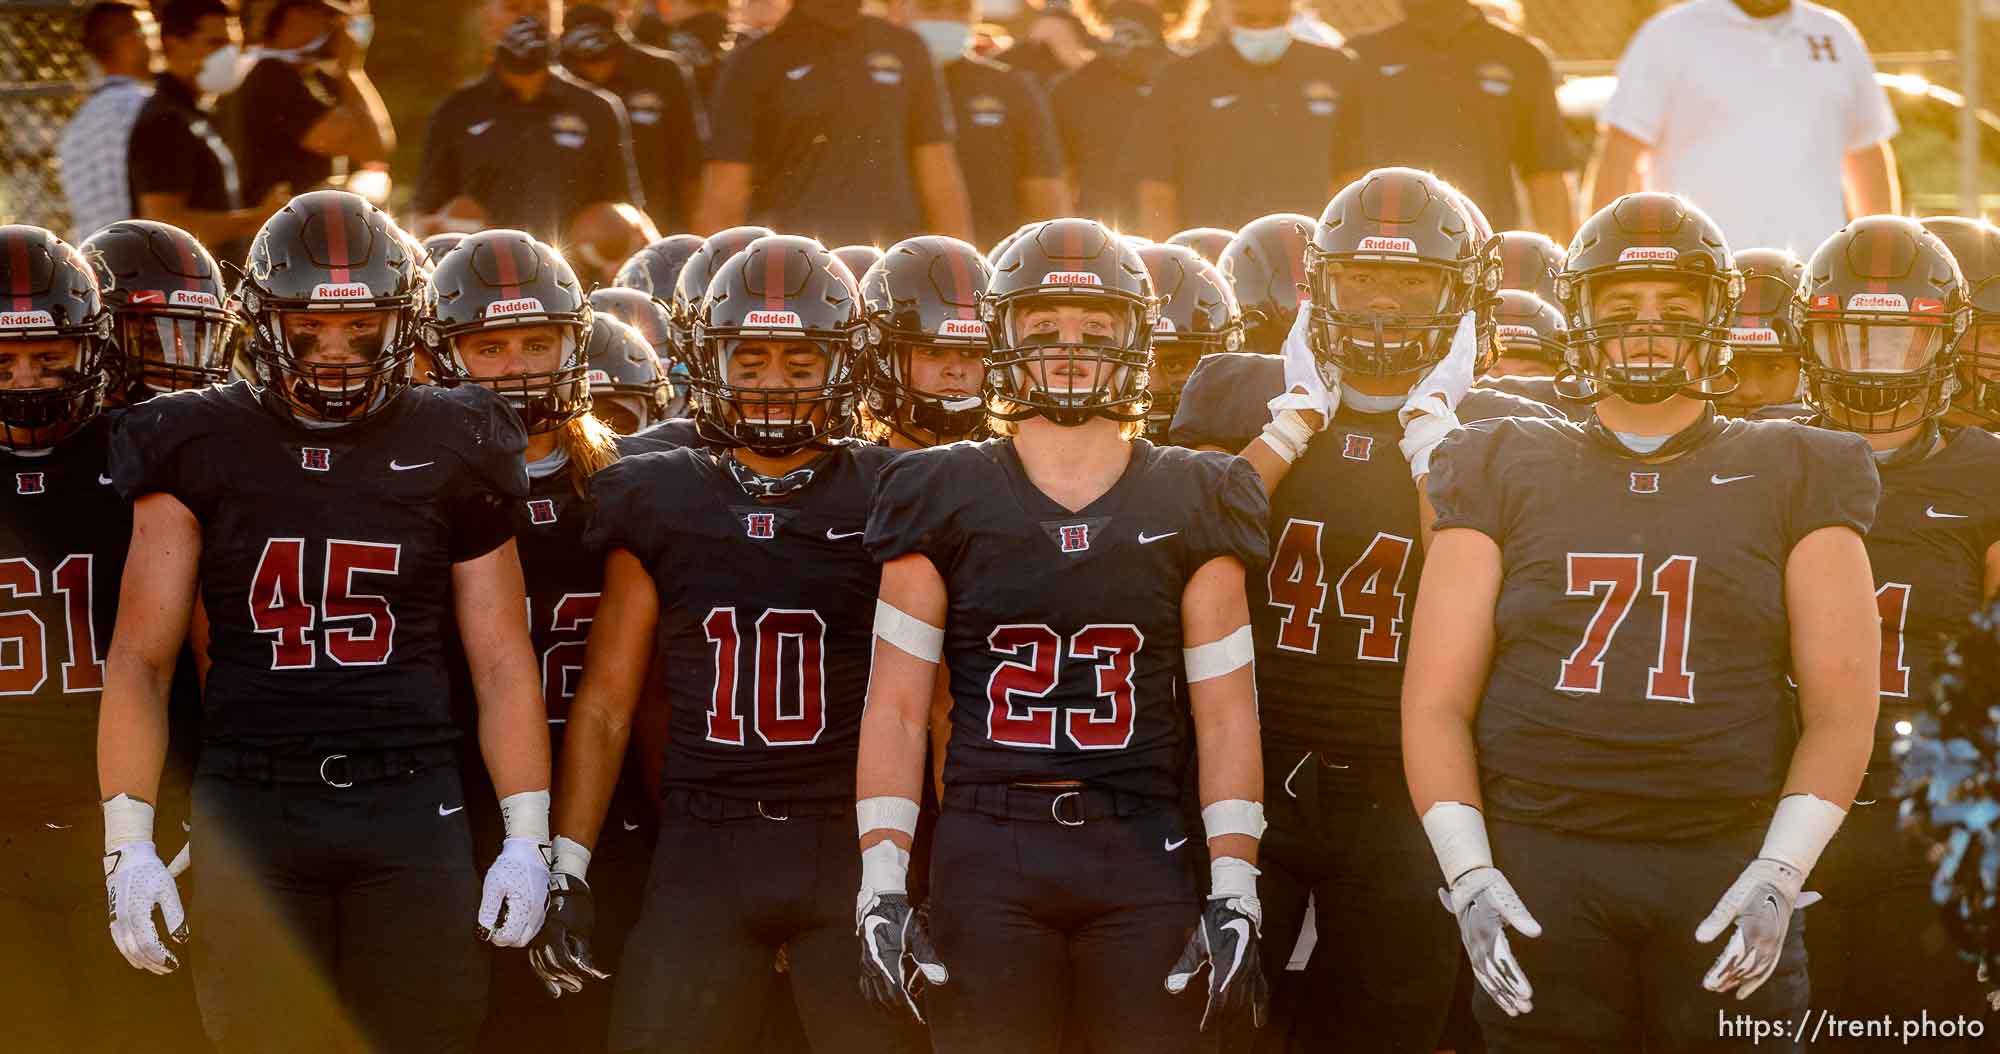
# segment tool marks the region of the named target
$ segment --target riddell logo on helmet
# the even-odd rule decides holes
[[[945,319],[939,325],[937,335],[941,337],[966,338],[982,338],[986,336],[986,327],[983,321],[962,319]]]
[[[1042,285],[1078,285],[1099,286],[1103,284],[1101,277],[1094,272],[1082,272],[1058,271],[1045,274]]]
[[[540,300],[531,296],[513,299],[496,301],[488,305],[482,316],[488,318],[543,313],[544,309]]]
[[[365,300],[373,298],[373,294],[365,283],[347,283],[341,284],[323,283],[315,285],[311,293],[311,300]]]
[[[1778,337],[1773,329],[1752,327],[1732,327],[1729,331],[1728,342],[1734,344],[1775,345],[1779,343]]]
[[[1648,246],[1635,246],[1622,250],[1618,258],[1619,262],[1673,262],[1678,260],[1679,252],[1671,247]]]
[[[1503,324],[1496,327],[1496,334],[1502,338],[1526,338],[1531,339],[1537,336],[1535,329],[1530,326],[1513,324]]]
[[[1369,236],[1361,239],[1358,250],[1362,252],[1394,252],[1414,254],[1418,251],[1414,239],[1394,237]]]
[[[1908,311],[1910,306],[1906,297],[1897,293],[1856,293],[1849,297],[1847,307],[1851,310],[1896,311]]]
[[[21,312],[0,312],[0,328],[27,328],[42,327],[53,328],[56,324],[50,312],[37,310]]]
[[[213,294],[201,291],[175,290],[169,294],[168,301],[171,305],[195,307],[220,310],[221,306],[219,299]]]
[[[787,310],[752,310],[745,315],[744,326],[800,329],[803,328],[800,316],[795,312]]]

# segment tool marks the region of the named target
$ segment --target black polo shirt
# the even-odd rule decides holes
[[[1205,225],[1234,229],[1271,212],[1318,213],[1335,182],[1333,132],[1346,81],[1352,74],[1352,58],[1340,51],[1295,38],[1277,63],[1259,66],[1245,61],[1226,39],[1188,56],[1169,61],[1153,79],[1154,88],[1130,146],[1138,180],[1168,183],[1178,188],[1181,226]],[[1230,159],[1253,159],[1254,163],[1232,163]]]
[[[969,56],[946,63],[941,70],[951,97],[957,133],[956,151],[972,203],[976,244],[989,247],[1033,217],[1025,215],[1019,193],[1022,178],[1063,179],[1064,165],[1061,145],[1047,101],[1029,77],[990,60]]]
[[[643,196],[637,179],[624,107],[612,95],[594,89],[559,69],[552,69],[543,91],[535,99],[522,101],[492,72],[448,95],[432,114],[425,141],[422,168],[412,205],[416,213],[434,212],[460,194],[477,201],[487,212],[487,226],[520,229],[546,240],[560,240],[579,211],[591,203],[627,202],[643,206]]]
[[[771,33],[735,47],[718,77],[711,115],[710,160],[750,164],[754,180],[749,220],[782,231],[814,236],[827,245],[862,243],[885,245],[925,231],[924,216],[912,174],[911,149],[953,138],[943,86],[926,48],[914,33],[874,17],[860,17],[852,26],[836,27],[795,8]]]
[[[190,87],[169,73],[157,77],[152,95],[140,110],[130,134],[128,156],[128,182],[134,209],[140,208],[142,194],[157,193],[181,195],[186,208],[210,212],[226,212],[245,207],[238,165],[211,112],[202,108]],[[208,247],[218,258],[240,263],[248,249],[248,238]]]
[[[698,180],[705,127],[691,73],[684,62],[673,55],[619,38],[613,46],[617,59],[616,71],[608,81],[594,86],[618,96],[624,106],[631,131],[634,155],[649,214],[662,231],[686,230],[688,217],[676,210],[680,187]]]
[[[1049,94],[1075,187],[1077,215],[1095,218],[1118,229],[1131,229],[1137,224],[1136,183],[1138,172],[1129,153],[1130,140],[1138,134],[1139,114],[1152,90],[1151,75],[1173,55],[1165,47],[1139,49],[1122,56],[1101,55],[1052,83]]]
[[[241,164],[243,200],[257,202],[276,184],[289,183],[294,193],[303,193],[323,185],[333,172],[332,159],[309,151],[301,141],[314,124],[339,104],[335,88],[321,71],[301,68],[278,57],[266,56],[253,65],[238,89],[218,101],[217,112]]]
[[[713,89],[716,76],[732,48],[747,38],[729,24],[727,17],[719,11],[705,11],[668,23],[652,22],[659,27],[650,37],[645,31],[648,24],[643,20],[634,30],[635,37],[642,43],[671,52],[690,68],[703,112],[713,103]]]
[[[1497,230],[1513,229],[1521,224],[1512,176],[1573,168],[1573,151],[1556,102],[1549,54],[1541,43],[1488,20],[1464,0],[1436,1],[1423,6],[1423,15],[1347,42],[1359,63],[1350,103],[1341,107],[1336,130],[1342,168],[1348,176],[1382,165],[1404,165],[1434,171],[1474,198]]]

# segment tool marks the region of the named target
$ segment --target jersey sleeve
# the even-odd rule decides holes
[[[113,484],[119,495],[129,501],[157,492],[172,495],[193,510],[192,495],[182,472],[182,451],[198,433],[196,415],[200,408],[196,398],[175,393],[148,400],[116,415],[109,441],[108,463]]]
[[[524,499],[529,491],[524,459],[526,433],[518,417],[500,396],[478,385],[466,385],[440,392],[440,399],[450,407],[456,420],[442,427],[461,462],[462,474],[450,498],[450,558],[455,564],[486,555],[513,536],[512,518],[506,512],[511,503]]]
[[[1185,385],[1168,435],[1175,445],[1190,447],[1213,446],[1233,452],[1238,451],[1259,435],[1270,417],[1266,403],[1283,390],[1283,362],[1279,357],[1245,353],[1223,353],[1206,356],[1197,363]]]
[[[1197,451],[1193,456],[1202,476],[1201,498],[1189,547],[1191,558],[1190,574],[1216,557],[1231,556],[1237,558],[1253,576],[1260,573],[1269,560],[1269,505],[1259,477],[1251,463],[1236,455]]]
[[[1504,521],[1501,493],[1492,483],[1499,478],[1497,471],[1501,438],[1508,431],[1505,420],[1494,424],[1462,427],[1452,432],[1434,452],[1425,485],[1436,515],[1433,529],[1468,528],[1478,531],[1504,545]]]
[[[626,456],[593,474],[589,485],[591,501],[590,521],[584,535],[584,546],[607,553],[613,548],[626,549],[650,567],[656,560],[660,532],[652,528],[655,518],[646,510],[647,494],[645,482],[652,474],[652,467],[671,452],[654,451],[643,454]]]
[[[135,162],[129,166],[129,179],[135,208],[141,195],[153,193],[188,195],[194,194],[197,177],[190,161],[194,150],[207,150],[174,114],[158,108],[147,108],[134,126],[129,141],[128,156]]]
[[[1566,417],[1554,407],[1495,384],[1491,387],[1474,388],[1468,392],[1456,412],[1463,423],[1507,417],[1528,417],[1560,420]],[[1504,381],[1513,378],[1498,378]]]
[[[275,142],[300,142],[316,122],[333,108],[313,93],[299,70],[280,60],[267,58],[253,67],[238,92],[243,110],[243,135],[241,145],[248,148]]]
[[[1842,433],[1796,424],[1774,422],[1766,426],[1794,431],[1800,447],[1793,462],[1798,468],[1787,530],[1787,546],[1793,545],[1821,527],[1846,526],[1865,536],[1873,524],[1881,489],[1877,467],[1865,439],[1858,434]]]
[[[883,563],[914,553],[927,556],[941,574],[947,573],[964,540],[954,515],[956,505],[951,496],[958,490],[947,483],[954,474],[947,468],[955,453],[949,448],[934,448],[907,453],[886,465],[876,479],[863,544],[878,562]]]

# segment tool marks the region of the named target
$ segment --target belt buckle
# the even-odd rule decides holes
[[[353,786],[349,764],[349,756],[343,753],[330,755],[323,758],[319,764],[319,776],[323,783],[338,790]],[[341,762],[341,779],[337,779],[329,775],[328,768],[333,762]]]
[[[763,800],[759,800],[756,805],[759,816],[767,820],[782,822],[790,820],[788,807],[784,810],[782,814],[774,815],[766,809],[766,804]]]
[[[1060,825],[1068,827],[1076,827],[1083,826],[1086,821],[1083,817],[1079,791],[1071,790],[1059,794],[1052,799],[1050,806],[1050,811],[1053,819]],[[1065,818],[1062,806],[1065,799],[1078,799],[1075,811],[1078,817],[1073,820]]]

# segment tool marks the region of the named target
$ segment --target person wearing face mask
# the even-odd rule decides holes
[[[1067,0],[1049,0],[1045,3],[1023,6],[1016,0],[1001,0],[997,3],[982,3],[980,10],[982,21],[1009,27],[1013,43],[995,56],[997,60],[1033,78],[1044,90],[1058,77],[1083,65],[1091,59],[1099,42],[1098,33],[1075,12]]]
[[[99,76],[86,100],[64,128],[58,146],[64,192],[75,238],[79,240],[118,220],[131,218],[135,212],[128,179],[128,151],[131,130],[149,95],[153,50],[149,37],[154,18],[145,7],[122,0],[104,0],[89,7],[82,20],[82,48]]]
[[[1115,229],[1134,228],[1139,220],[1131,149],[1141,124],[1134,119],[1153,89],[1154,74],[1174,55],[1169,46],[1197,35],[1207,0],[1116,0],[1098,13],[1107,32],[1097,45],[1097,56],[1050,84],[1050,95],[1066,155],[1078,214],[1097,218]]]
[[[625,106],[633,138],[633,148],[649,213],[656,225],[665,230],[684,229],[698,189],[702,144],[707,132],[690,70],[677,56],[638,44],[627,32],[625,16],[617,4],[571,3],[566,7],[560,49],[562,68],[595,87],[618,97]]]
[[[699,100],[710,100],[716,74],[735,46],[746,37],[755,34],[732,20],[729,0],[690,0],[684,3],[673,0],[643,0],[639,14],[631,22],[633,35],[641,44],[671,52],[691,68]]]
[[[224,260],[241,261],[250,235],[292,196],[287,187],[276,185],[247,209],[236,158],[216,126],[205,100],[234,89],[241,79],[240,37],[234,9],[222,0],[168,0],[158,8],[164,69],[133,127],[128,150],[130,191],[139,218],[157,220],[187,230]]]
[[[957,128],[956,150],[973,210],[975,243],[989,246],[1028,220],[1064,215],[1070,211],[1061,144],[1046,97],[1031,78],[999,62],[979,57],[968,50],[974,22],[984,13],[979,0],[911,0],[899,9],[939,66],[948,91]]]
[[[1132,140],[1141,230],[1161,240],[1193,222],[1235,228],[1267,213],[1297,208],[1324,198],[1337,187],[1332,132],[1353,61],[1345,53],[1298,37],[1289,24],[1292,0],[1224,0],[1229,26],[1226,36],[1188,57],[1172,60],[1159,71],[1138,125],[1146,131]],[[1261,157],[1257,165],[1216,164],[1217,158]],[[1267,150],[1276,141],[1287,145],[1280,151]]]
[[[1489,18],[1470,0],[1401,0],[1404,19],[1388,27],[1347,41],[1359,61],[1352,103],[1341,108],[1334,139],[1343,146],[1339,165],[1348,172],[1380,165],[1404,165],[1435,171],[1465,191],[1487,211],[1495,229],[1535,228],[1566,244],[1576,225],[1571,149],[1557,104],[1549,55],[1543,44]],[[1529,215],[1523,215],[1516,198],[1516,177],[1525,190]]]
[[[326,184],[340,159],[349,174],[367,165],[386,163],[396,141],[385,103],[361,66],[374,26],[362,0],[280,0],[265,17],[261,47],[252,50],[241,86],[218,100],[217,109],[241,164],[242,190],[252,200],[281,183],[300,193]]]

